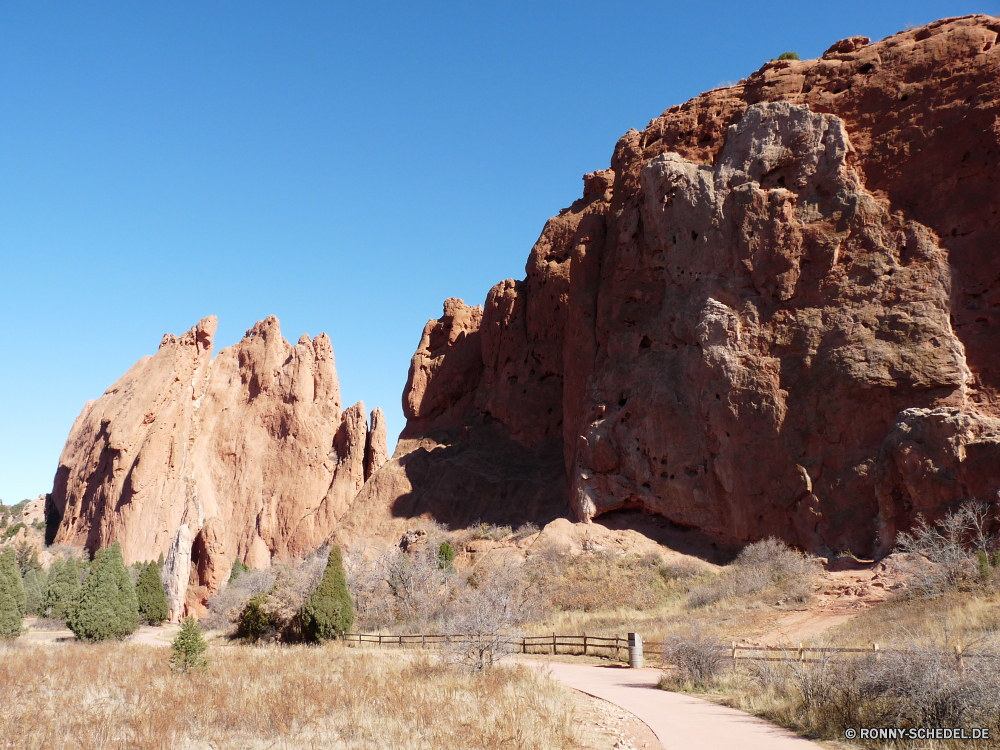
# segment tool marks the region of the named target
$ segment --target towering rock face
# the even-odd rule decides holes
[[[871,44],[862,36],[840,41],[816,61],[774,61],[735,86],[710,91],[620,139],[609,170],[586,175],[583,198],[548,222],[528,259],[525,281],[502,281],[489,292],[482,312],[450,299],[441,320],[428,322],[403,396],[408,422],[395,457],[363,491],[366,504],[387,504],[396,515],[429,511],[447,521],[460,516],[458,499],[475,487],[475,506],[507,516],[556,511],[558,504],[521,479],[528,465],[583,521],[619,508],[640,508],[736,545],[771,534],[816,551],[884,552],[918,511],[933,515],[968,496],[994,502],[1000,483],[1000,424],[1000,185],[1000,20],[977,16],[945,20]],[[493,460],[500,446],[520,456],[520,469]]]
[[[171,549],[174,610],[184,601],[188,579],[210,593],[227,578],[235,557],[252,566],[267,565],[273,557],[297,556],[318,547],[348,508],[363,483],[368,433],[364,404],[342,410],[332,346],[325,333],[313,340],[303,335],[294,347],[282,338],[276,317],[257,323],[238,344],[211,356],[216,320],[210,316],[181,337],[165,335],[155,356],[144,357],[99,399],[88,403],[74,424],[60,459],[51,503],[61,519],[55,541],[95,549],[120,541],[126,561],[154,559]]]

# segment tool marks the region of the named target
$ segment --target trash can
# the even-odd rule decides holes
[[[629,662],[630,668],[644,668],[643,648],[641,636],[637,633],[628,633]]]

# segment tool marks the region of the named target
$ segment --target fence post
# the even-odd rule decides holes
[[[804,651],[803,644],[801,641],[798,648],[798,661],[800,662],[804,662]]]
[[[879,648],[878,644],[873,642],[873,653],[875,657],[876,662],[880,661],[880,655]]]
[[[552,655],[556,655],[557,651],[556,635],[557,634],[553,633],[552,638]]]
[[[629,659],[629,664],[630,668],[635,668],[640,669],[644,667],[643,645],[640,633],[628,633]]]
[[[963,654],[962,649],[960,645],[955,645],[955,652],[958,672],[960,676],[964,674]]]
[[[426,647],[425,634],[421,634],[421,645],[422,649],[426,649]]]
[[[526,638],[522,636],[522,654],[526,654]]]
[[[588,652],[588,648],[587,635],[584,631],[583,636],[583,644],[584,656],[587,656]]]
[[[379,641],[378,641],[380,648],[382,645],[382,634],[380,633],[378,637],[379,637]]]
[[[732,643],[732,659],[735,666],[735,663],[737,659],[737,644],[734,640]]]

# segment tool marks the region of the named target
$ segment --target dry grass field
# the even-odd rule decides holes
[[[431,657],[402,658],[390,652],[361,651],[337,644],[320,648],[299,646],[212,648],[209,653],[211,662],[208,674],[176,675],[168,670],[169,650],[140,644],[49,645],[17,643],[0,647],[0,748],[107,750],[178,750],[198,748],[327,749],[535,748],[542,750],[590,746],[577,726],[574,696],[535,670],[512,664],[476,676],[450,667]]]

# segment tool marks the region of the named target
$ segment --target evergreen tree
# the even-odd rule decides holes
[[[41,608],[42,615],[49,618],[65,620],[75,608],[79,601],[80,591],[79,570],[75,559],[71,558],[65,561],[55,560],[50,567]]]
[[[163,623],[168,617],[168,605],[158,566],[156,563],[148,563],[140,575],[136,587],[136,592],[140,615],[148,624],[157,626]]]
[[[240,615],[237,632],[239,636],[255,643],[273,629],[270,617],[266,610],[267,594],[259,593],[250,599]]]
[[[240,575],[249,571],[249,567],[242,562],[239,558],[235,558],[228,581],[230,583],[231,583],[238,579]]]
[[[186,674],[194,670],[207,671],[208,661],[203,655],[207,648],[201,629],[194,617],[187,617],[183,622],[181,630],[172,643],[172,655],[170,659],[170,667],[174,671]]]
[[[100,551],[94,560],[94,564],[82,590],[79,604],[67,619],[67,624],[79,639],[88,642],[101,641],[111,638],[122,639],[135,632],[139,625],[138,600],[122,556],[120,544],[116,542],[112,547]]]
[[[447,541],[443,541],[440,546],[437,555],[439,568],[444,569],[448,569],[452,568],[455,556],[453,548]]]
[[[26,596],[26,614],[29,616],[39,616],[41,612],[41,607],[44,595],[42,575],[37,569],[30,569],[23,578],[23,584]]]
[[[16,562],[14,551],[12,547],[7,547],[0,556],[0,639],[10,639],[18,637],[22,632],[22,625],[26,607],[26,597],[21,578]]]
[[[353,604],[348,590],[343,564],[341,547],[335,546],[331,550],[323,578],[315,591],[307,598],[302,611],[303,632],[308,640],[319,642],[341,636],[352,628],[354,620]]]

